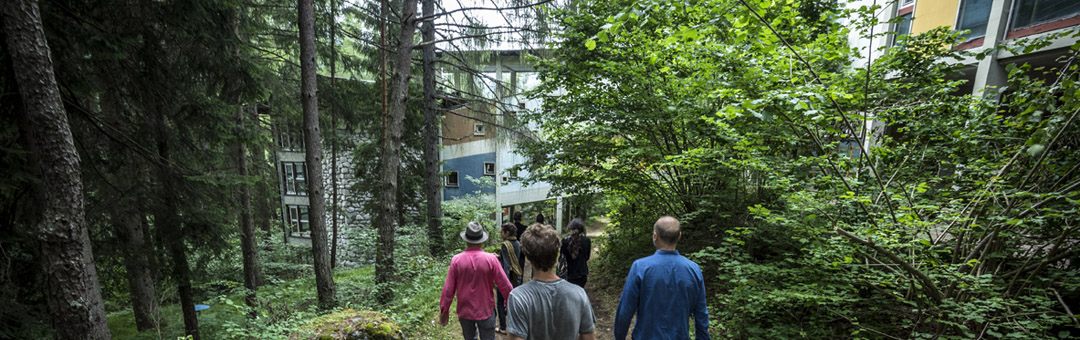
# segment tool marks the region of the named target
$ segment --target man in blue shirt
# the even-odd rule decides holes
[[[637,318],[633,328],[632,340],[690,340],[688,321],[691,316],[694,320],[696,340],[711,340],[708,330],[709,325],[703,276],[699,266],[678,253],[676,246],[681,236],[678,220],[670,216],[663,216],[654,225],[653,241],[657,250],[655,254],[635,261],[631,268],[622,292],[615,317],[614,334],[616,340],[625,340],[632,317],[636,314]]]

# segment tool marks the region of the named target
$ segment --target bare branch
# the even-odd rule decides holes
[[[543,0],[538,2],[516,6],[508,7],[464,7],[449,11],[445,11],[434,15],[420,18],[420,20],[428,20],[457,13],[471,11],[497,11],[521,9],[530,8],[546,4],[553,2],[553,0]]]
[[[772,24],[759,13],[745,0],[739,0],[759,21],[766,25],[768,28],[801,63],[805,65],[818,84],[826,88],[830,87],[820,77],[809,62],[791,46],[787,39],[774,28]],[[865,158],[867,166],[883,191],[887,191],[887,188],[879,175],[874,162],[869,153],[865,148],[861,139],[858,144],[860,152],[860,159]],[[829,100],[835,110],[838,112],[841,119],[846,126],[848,130],[852,132],[857,131],[848,118],[846,112],[836,100],[831,96],[826,96]],[[886,199],[885,202],[890,214],[889,215],[894,223],[898,223],[896,213],[891,200]]]
[[[1057,290],[1053,288],[1049,288],[1055,295],[1057,299],[1066,312],[1077,327],[1080,327],[1080,322],[1068,306],[1063,300],[1061,296]]]
[[[496,127],[516,134],[530,140],[535,140],[536,138],[534,135],[521,131],[511,127],[507,126],[491,121],[483,119],[477,117],[469,116],[456,112],[452,110],[444,109],[439,110],[456,116],[457,116],[474,120],[487,124],[489,124]]]
[[[895,263],[901,266],[905,271],[919,279],[923,286],[924,291],[929,295],[937,302],[941,302],[944,298],[943,294],[930,277],[921,271],[913,267],[894,253],[875,244],[874,242],[862,239],[838,227],[833,228],[840,234],[858,243],[872,248],[876,251],[884,255]]]
[[[510,31],[505,31],[491,32],[479,34],[463,35],[451,38],[420,43],[415,46],[414,45],[414,49],[420,49],[427,45],[443,43],[457,40],[468,39],[485,38],[494,35],[508,34],[515,33],[519,30],[512,30]]]
[[[436,23],[435,26],[454,27],[468,30],[469,29],[486,30],[505,29],[509,29],[522,30],[532,32],[540,32],[537,30],[525,27],[519,27],[507,25],[508,26],[493,26],[471,25],[462,24],[454,23]]]

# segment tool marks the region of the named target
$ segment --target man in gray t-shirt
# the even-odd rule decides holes
[[[594,319],[590,302],[583,288],[557,277],[553,270],[559,247],[558,235],[552,227],[535,225],[528,228],[520,240],[522,251],[535,270],[531,281],[512,290],[507,303],[508,307],[507,331],[511,340],[523,339],[534,340],[564,340],[571,339],[594,340]]]

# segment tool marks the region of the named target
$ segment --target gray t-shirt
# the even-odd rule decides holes
[[[584,290],[580,287],[561,279],[549,282],[533,280],[512,290],[507,301],[508,306],[507,331],[511,334],[529,340],[559,340],[576,339],[579,334],[594,333],[594,318],[590,302]]]

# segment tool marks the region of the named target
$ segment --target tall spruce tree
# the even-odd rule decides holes
[[[318,300],[321,308],[332,308],[335,303],[335,289],[327,246],[327,234],[325,223],[324,187],[322,177],[322,154],[319,123],[317,89],[317,73],[314,31],[314,8],[312,0],[298,0],[301,70],[301,101],[303,109],[304,137],[306,156],[306,167],[309,203],[309,216],[314,267],[315,271]]]
[[[42,243],[43,271],[47,273],[46,294],[55,339],[111,339],[103,306],[84,213],[83,187],[80,172],[80,159],[75,149],[66,114],[53,70],[49,47],[36,0],[19,0],[0,3],[0,11],[7,43],[14,67],[25,117],[29,146],[36,156],[44,208],[37,230]]]
[[[389,108],[385,119],[383,139],[381,144],[380,189],[375,224],[378,229],[378,252],[376,258],[376,283],[380,285],[376,298],[382,303],[388,302],[393,296],[393,292],[388,285],[393,281],[395,269],[394,262],[394,238],[400,206],[397,201],[401,160],[401,139],[412,66],[411,52],[414,45],[413,41],[418,22],[417,13],[417,3],[405,0],[402,4],[402,19],[396,47],[396,60],[390,86]]]
[[[423,84],[424,142],[423,153],[425,177],[424,196],[426,201],[429,250],[433,256],[443,252],[442,209],[440,166],[439,148],[440,144],[440,117],[435,96],[436,88],[435,65],[437,61],[435,41],[435,0],[422,0],[422,16],[424,20],[421,27],[423,44],[422,50]]]

